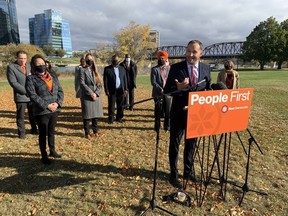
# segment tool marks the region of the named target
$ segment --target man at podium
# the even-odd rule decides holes
[[[169,152],[170,174],[170,183],[177,188],[182,188],[182,185],[178,179],[178,170],[177,168],[179,147],[182,137],[186,133],[187,119],[187,110],[182,109],[188,105],[188,96],[190,91],[204,91],[209,84],[208,81],[211,80],[211,74],[210,66],[199,62],[202,55],[203,46],[201,42],[197,40],[191,40],[188,44],[186,50],[186,60],[172,65],[169,74],[164,90],[165,95],[171,93],[173,97],[170,116],[170,135]],[[195,174],[193,156],[197,139],[196,137],[192,139],[185,139],[184,154],[184,171],[183,175],[185,180],[189,179],[193,181],[197,181]]]

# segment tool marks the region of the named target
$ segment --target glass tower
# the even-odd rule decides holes
[[[0,45],[5,45],[9,43],[13,43],[18,44],[20,43],[19,32],[17,16],[15,1],[16,0],[0,0]]]
[[[70,27],[69,22],[62,18],[62,12],[56,11],[50,9],[45,11],[41,14],[36,14],[33,18],[29,18],[29,33],[30,43],[42,47],[45,45],[52,45],[54,49],[61,49],[65,50],[67,56],[72,56],[72,45],[71,40]]]

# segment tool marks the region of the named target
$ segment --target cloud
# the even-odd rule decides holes
[[[276,0],[272,1],[264,0],[260,1],[242,0],[220,0],[216,1],[210,0],[203,1],[171,0],[115,0],[111,1],[101,0],[96,1],[90,0],[52,0],[46,1],[30,0],[28,7],[26,1],[19,0],[16,2],[18,17],[21,41],[28,43],[29,39],[28,18],[40,13],[47,9],[58,10],[62,12],[64,18],[70,22],[73,49],[84,49],[95,48],[96,43],[105,42],[113,42],[113,35],[128,25],[132,20],[141,25],[151,24],[152,28],[160,32],[161,40],[161,45],[186,45],[189,40],[194,39],[199,39],[206,46],[216,43],[234,41],[244,41],[250,33],[261,21],[265,21],[268,17],[273,16],[280,22],[288,18],[287,12],[288,6],[285,0]]]

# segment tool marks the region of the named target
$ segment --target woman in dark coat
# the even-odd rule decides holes
[[[48,144],[50,151],[49,156],[56,158],[62,157],[56,152],[55,147],[55,128],[57,121],[58,113],[61,109],[64,97],[64,93],[57,77],[55,73],[51,68],[50,72],[45,64],[45,59],[41,55],[37,54],[32,57],[31,62],[31,69],[32,75],[27,77],[26,86],[26,90],[33,104],[33,113],[37,122],[39,130],[39,145],[41,153],[42,158],[41,159],[44,164],[50,164],[51,162],[48,158],[46,150],[46,136],[48,136]]]
[[[90,139],[95,137],[95,138],[99,136],[97,122],[97,118],[102,117],[103,115],[102,99],[101,95],[102,89],[102,84],[100,75],[98,71],[92,54],[89,53],[85,55],[86,67],[81,69],[79,79],[81,91],[81,105],[85,138]],[[92,129],[93,133],[90,134],[90,120],[92,123]]]

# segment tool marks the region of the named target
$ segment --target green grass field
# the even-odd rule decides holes
[[[84,139],[80,105],[80,100],[75,98],[73,77],[59,77],[65,93],[63,109],[59,117],[56,130],[56,149],[63,155],[61,159],[57,160],[50,166],[41,165],[37,136],[28,134],[25,140],[18,140],[15,119],[15,106],[12,96],[12,90],[7,81],[1,80],[0,85],[0,215],[107,215],[138,215],[148,207],[152,194],[155,145],[154,119],[153,114],[154,105],[152,100],[135,106],[134,112],[125,111],[124,124],[107,125],[107,98],[103,94],[104,118],[99,119],[100,138],[91,141]],[[197,207],[194,200],[190,208],[172,202],[168,203],[162,201],[162,196],[177,192],[168,183],[169,173],[168,150],[169,134],[161,130],[160,135],[157,179],[156,200],[158,205],[178,215],[287,215],[288,168],[288,149],[287,145],[288,137],[288,99],[287,94],[288,72],[282,71],[240,71],[241,88],[254,88],[252,107],[249,122],[249,128],[264,153],[260,153],[256,145],[252,144],[250,167],[248,182],[249,190],[245,196],[241,207],[237,206],[242,194],[241,188],[228,184],[225,201],[219,196],[220,184],[214,180],[208,187],[204,201],[201,207]],[[231,153],[228,179],[242,186],[244,182],[247,157],[234,133],[232,133]],[[142,75],[137,77],[136,102],[151,97],[151,87],[149,75]],[[196,186],[189,182],[186,191],[191,197],[195,199]],[[183,164],[183,143],[180,148],[178,169],[181,175]],[[246,149],[249,136],[244,131],[239,133]],[[156,215],[165,215],[162,211],[156,209],[152,212]],[[268,193],[268,197],[261,195],[252,190]],[[217,72],[211,74],[215,83]]]

